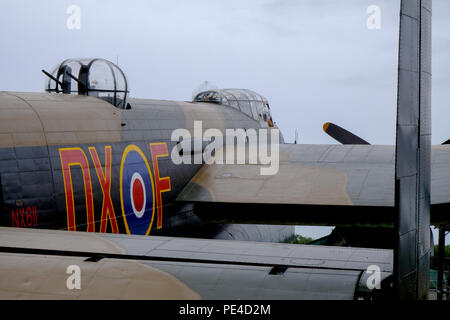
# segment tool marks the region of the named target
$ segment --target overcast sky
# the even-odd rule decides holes
[[[119,62],[128,79],[132,97],[178,100],[190,100],[194,89],[206,80],[221,88],[232,87],[253,89],[266,97],[270,102],[273,118],[281,129],[287,141],[293,141],[295,128],[299,129],[300,143],[336,143],[322,131],[323,122],[334,122],[356,133],[373,144],[394,144],[395,132],[399,6],[400,0],[253,0],[157,0],[115,0],[111,1],[75,0],[32,1],[26,0],[2,0],[0,4],[0,90],[43,92],[46,79],[40,71],[43,67],[50,71],[59,61],[74,57],[100,57]],[[433,0],[433,143],[438,144],[450,138],[450,0]],[[365,11],[370,4],[381,8],[381,30],[368,30],[366,23],[369,16]],[[77,5],[81,10],[81,28],[72,31],[65,25],[70,15],[66,12],[69,5]]]

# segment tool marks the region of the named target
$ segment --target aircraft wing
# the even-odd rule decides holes
[[[368,277],[367,268],[371,265],[378,266],[383,289],[392,272],[392,250],[317,246],[219,240],[140,236],[30,229],[0,228],[0,273],[2,280],[0,284],[0,298],[6,299],[171,299],[352,299],[373,293],[366,285]],[[78,290],[74,277],[79,274],[80,285]]]
[[[176,201],[193,203],[197,214],[206,222],[323,225],[385,225],[394,223],[394,146],[358,145],[306,145],[286,144],[280,146],[280,164],[278,173],[274,175],[260,175],[260,168],[265,165],[239,164],[220,164],[204,165],[179,195]],[[439,223],[450,220],[445,213],[450,202],[450,148],[446,146],[434,146],[432,152],[432,222]]]

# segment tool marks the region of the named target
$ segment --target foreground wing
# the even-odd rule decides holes
[[[199,299],[351,299],[370,292],[365,285],[367,276],[365,272],[368,266],[374,264],[380,267],[382,279],[387,280],[392,273],[392,250],[333,247],[213,240],[84,233],[80,232],[0,228],[0,274],[3,280],[0,285],[0,297],[8,299],[23,298],[46,299]],[[72,290],[67,289],[67,268],[74,265],[80,266],[81,288]]]

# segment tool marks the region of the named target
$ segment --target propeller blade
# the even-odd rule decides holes
[[[328,122],[323,125],[323,130],[330,136],[339,142],[345,145],[352,145],[350,144],[359,145],[369,145],[371,144],[361,138],[339,126],[329,122]]]

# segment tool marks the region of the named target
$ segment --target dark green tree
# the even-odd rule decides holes
[[[309,244],[309,243],[314,240],[310,237],[305,237],[301,235],[297,234],[295,234],[289,242],[289,243],[296,244]]]

